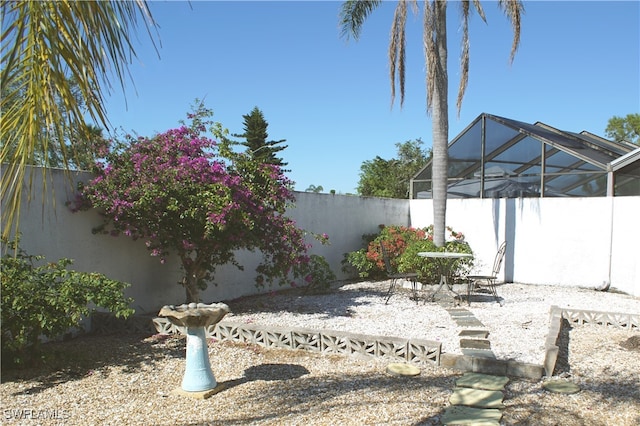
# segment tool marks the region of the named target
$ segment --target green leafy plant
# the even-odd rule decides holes
[[[376,270],[373,270],[373,264],[367,257],[367,248],[371,242],[375,240],[378,236],[378,234],[364,234],[362,237],[362,241],[364,248],[356,251],[345,253],[342,262],[342,272],[350,276],[358,276],[361,278],[368,278],[366,277],[376,278]]]
[[[346,253],[342,263],[344,272],[348,273],[350,268],[355,269],[361,278],[380,279],[386,277],[386,270],[383,257],[381,251],[380,244],[384,243],[386,249],[392,262],[396,267],[395,260],[406,248],[409,243],[426,237],[426,231],[423,229],[418,229],[404,226],[392,225],[389,226],[379,225],[380,233],[363,235],[364,248],[350,253]]]
[[[386,277],[386,268],[381,250],[381,244],[383,244],[388,254],[391,267],[399,272],[418,272],[421,282],[438,282],[439,278],[436,264],[418,256],[417,252],[432,251],[448,251],[472,253],[470,246],[464,239],[464,235],[447,226],[447,234],[448,240],[443,247],[438,248],[433,241],[433,226],[422,228],[415,228],[395,225],[385,226],[380,224],[380,234],[371,236],[362,236],[365,243],[365,248],[346,254],[342,264],[345,272],[350,268],[356,269],[360,278],[381,279]],[[471,259],[455,260],[456,264],[452,268],[452,280],[461,277],[472,267]]]
[[[397,259],[398,270],[403,271],[414,271],[418,273],[420,277],[420,281],[427,283],[438,283],[440,279],[440,273],[435,262],[423,258],[418,255],[419,252],[430,252],[444,251],[451,252],[468,253],[472,254],[472,250],[466,241],[462,237],[458,239],[447,241],[443,247],[437,248],[431,239],[427,239],[413,242],[408,245],[406,249]],[[469,272],[473,265],[472,259],[454,259],[446,262],[453,262],[448,279],[449,283],[459,282]]]
[[[110,279],[103,274],[82,272],[66,269],[72,264],[72,260],[64,258],[54,262],[44,263],[44,256],[30,255],[19,247],[19,239],[10,241],[2,240],[9,249],[1,261],[1,306],[2,364],[7,365],[23,364],[35,360],[39,352],[40,338],[55,339],[79,326],[81,321],[96,309],[90,306],[108,309],[118,317],[126,318],[135,311],[129,307],[133,299],[124,297],[123,291],[130,284]]]
[[[325,293],[329,291],[331,282],[336,280],[336,275],[331,269],[329,264],[323,256],[312,254],[310,257],[306,279],[307,283],[307,292],[316,293]]]

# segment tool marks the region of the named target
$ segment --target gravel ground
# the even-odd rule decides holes
[[[460,372],[438,367],[423,367],[420,376],[410,378],[387,375],[386,360],[324,355],[303,351],[279,350],[219,341],[209,345],[212,369],[225,390],[206,400],[196,400],[172,394],[183,374],[185,339],[177,336],[84,336],[70,341],[46,344],[46,365],[23,370],[3,371],[0,392],[3,424],[132,425],[251,425],[438,425]],[[541,388],[542,382],[514,379],[506,386],[503,425],[636,425],[640,423],[640,373],[638,367],[640,333],[586,326],[563,327],[557,378],[580,384],[582,391],[574,395],[553,394]],[[440,304],[415,304],[404,290],[393,296],[387,306],[382,297],[386,283],[347,284],[330,295],[302,296],[295,291],[228,302],[232,310],[228,320],[260,323],[278,319],[278,325],[317,327],[366,333],[442,340],[446,351],[457,352],[455,326]],[[640,300],[626,295],[585,290],[509,284],[500,288],[504,306],[483,298],[473,299],[470,309],[487,327],[495,354],[525,361],[538,359],[547,328],[550,305],[615,312],[640,313]]]
[[[453,300],[450,294],[437,295],[436,303],[412,302],[409,298],[411,292],[403,288],[392,296],[387,305],[383,303],[389,282],[378,282],[361,282],[344,285],[327,295],[304,295],[300,290],[277,293],[270,296],[249,297],[229,304],[232,312],[224,318],[229,321],[280,326],[302,327],[355,332],[363,334],[425,339],[442,342],[443,352],[460,354],[458,331],[456,324],[443,307],[453,307]],[[544,346],[549,324],[549,310],[553,305],[565,308],[627,313],[640,313],[640,298],[612,292],[601,292],[590,289],[508,284],[497,287],[503,305],[496,303],[489,294],[472,294],[470,307],[464,301],[460,307],[470,310],[490,333],[489,338],[493,351],[499,359],[509,359],[527,363],[542,364],[544,359]]]

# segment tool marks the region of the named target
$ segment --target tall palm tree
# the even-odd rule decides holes
[[[109,73],[113,72],[123,89],[128,65],[136,53],[131,40],[140,16],[155,46],[154,35],[151,30],[157,28],[145,0],[121,1],[34,1],[1,1],[2,36],[0,82],[3,92],[0,108],[2,115],[0,127],[0,162],[2,169],[0,192],[2,203],[2,235],[7,238],[19,228],[19,211],[27,169],[37,156],[44,156],[39,160],[47,166],[49,152],[59,152],[63,163],[68,169],[74,147],[73,139],[67,147],[64,136],[72,129],[89,128],[88,119],[109,129],[109,124],[103,105],[103,91],[112,89]],[[47,183],[47,169],[43,168],[42,175],[44,196]],[[28,195],[32,194],[33,168],[29,175]],[[81,102],[74,90],[71,81],[76,82]],[[51,150],[51,143],[60,145]]]
[[[434,242],[438,247],[445,244],[445,232],[448,156],[448,104],[447,41],[446,20],[447,0],[432,0],[424,2],[423,21],[423,41],[426,64],[426,84],[427,112],[431,114],[433,143],[432,186],[434,217]],[[418,0],[400,0],[396,7],[391,29],[389,48],[389,59],[392,105],[395,99],[397,77],[400,93],[400,105],[404,100],[405,78],[405,31],[408,3],[416,14],[418,10]],[[365,20],[374,9],[381,4],[382,0],[348,0],[343,3],[340,14],[340,22],[343,36],[358,39]],[[459,113],[468,81],[469,53],[468,28],[471,2],[481,17],[486,23],[486,18],[479,0],[464,0],[460,2],[461,7],[462,29],[461,76],[457,100],[457,109]],[[520,0],[499,0],[498,4],[512,24],[514,37],[511,52],[512,61],[519,45],[521,18],[524,8]]]

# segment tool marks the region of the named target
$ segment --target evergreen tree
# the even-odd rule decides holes
[[[256,106],[249,114],[243,115],[244,123],[244,134],[232,134],[233,137],[246,139],[239,143],[246,147],[246,151],[250,154],[252,158],[262,163],[276,165],[280,167],[284,173],[290,170],[283,170],[282,168],[288,164],[275,155],[288,146],[276,146],[286,141],[285,139],[276,141],[267,141],[268,135],[267,131],[268,123],[265,119],[261,110]]]

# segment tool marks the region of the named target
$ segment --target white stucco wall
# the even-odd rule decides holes
[[[640,197],[598,197],[594,198],[543,198],[493,199],[452,199],[447,201],[447,224],[457,231],[464,233],[476,256],[476,261],[483,270],[490,270],[499,244],[506,240],[508,244],[501,277],[504,281],[531,284],[542,284],[594,288],[608,281],[614,289],[640,296],[640,250],[636,247],[640,239]],[[432,221],[432,200],[411,200],[411,210],[412,226],[420,227],[429,225]]]
[[[299,227],[311,233],[321,234],[325,233],[329,235],[330,245],[323,245],[309,234],[307,241],[312,246],[308,253],[324,256],[339,280],[347,278],[342,271],[341,263],[345,253],[361,248],[362,234],[377,233],[379,224],[409,225],[409,200],[398,200],[368,197],[362,197],[296,192],[296,205],[287,211],[287,216],[294,220]],[[209,301],[229,300],[246,295],[273,290],[273,288],[256,289],[254,282],[254,271],[260,260],[259,253],[244,252],[238,255],[239,262],[246,267],[244,271],[238,271],[234,266],[220,266],[215,276],[216,286],[210,286],[202,295],[203,299]]]
[[[612,287],[618,288],[640,297],[640,196],[632,197],[615,197],[613,205],[613,223],[611,235],[611,257],[610,278]]]
[[[525,199],[514,210],[514,234],[515,238],[514,257],[518,262],[514,270],[513,281],[546,284],[593,287],[609,280],[610,229],[611,217],[610,211],[611,199],[601,198],[574,198],[570,199],[546,199],[541,204],[540,199]]]
[[[73,188],[60,170],[54,170],[46,191],[56,197],[45,196],[46,202],[43,209],[41,180],[38,170],[35,176],[31,202],[27,204],[25,196],[20,219],[21,247],[31,254],[44,255],[47,260],[54,261],[64,257],[74,260],[73,270],[101,272],[111,278],[131,283],[126,295],[135,299],[134,307],[140,313],[157,311],[162,305],[183,303],[185,299],[184,289],[176,283],[181,279],[180,262],[176,257],[169,257],[165,264],[161,264],[158,258],[150,256],[142,241],[134,241],[123,236],[117,237],[92,234],[92,229],[103,222],[95,211],[72,213],[64,204],[73,198]],[[401,200],[296,192],[296,205],[286,213],[302,228],[318,234],[328,233],[331,245],[323,245],[312,237],[307,240],[312,246],[310,254],[324,255],[339,279],[346,278],[340,269],[344,253],[360,249],[362,234],[376,233],[380,224],[409,225],[409,200]],[[261,291],[271,291],[272,287],[260,290],[255,287],[255,268],[260,260],[260,254],[244,251],[237,253],[237,261],[245,267],[243,272],[230,265],[218,266],[213,282],[202,294],[202,300],[209,302],[229,300]],[[73,174],[74,180],[87,180],[90,176],[85,173]]]
[[[127,291],[127,296],[135,297],[134,308],[143,311],[148,307],[158,305],[167,299],[180,300],[184,299],[183,292],[179,286],[175,284],[180,278],[178,261],[174,258],[169,258],[165,264],[161,264],[158,258],[151,257],[142,241],[133,241],[127,238],[92,234],[92,229],[102,223],[100,216],[94,211],[73,213],[64,204],[73,198],[73,189],[61,171],[53,170],[52,181],[47,184],[47,194],[55,195],[55,206],[50,195],[44,196],[47,201],[43,206],[41,179],[38,171],[35,176],[31,202],[27,203],[24,196],[20,217],[21,247],[30,254],[44,255],[48,261],[55,261],[63,257],[73,259],[74,263],[70,268],[81,271],[103,273],[110,278],[134,284]],[[75,179],[79,176],[86,178],[87,174],[74,174]]]
[[[508,282],[588,287],[598,286],[607,280],[617,289],[640,297],[640,228],[639,223],[640,197],[599,198],[453,199],[447,203],[447,224],[456,231],[464,233],[474,251],[479,270],[490,270],[497,249],[502,240],[509,242],[501,278]],[[61,171],[55,171],[47,192],[55,191],[56,207],[48,202],[43,209],[39,174],[35,180],[31,203],[23,205],[21,212],[22,247],[30,254],[41,254],[51,261],[64,257],[74,259],[74,270],[101,272],[112,278],[132,283],[126,294],[135,299],[134,306],[139,313],[153,312],[163,305],[184,302],[184,290],[177,283],[181,277],[179,261],[170,257],[165,264],[150,256],[143,243],[123,237],[92,235],[91,229],[102,222],[97,212],[71,213],[64,204],[74,196]],[[339,279],[346,278],[341,269],[344,254],[361,248],[363,234],[377,233],[380,224],[421,227],[431,225],[433,216],[431,200],[400,200],[297,192],[295,206],[286,213],[296,221],[298,226],[312,232],[329,234],[331,245],[325,246],[310,238],[311,248],[310,253],[325,256]],[[258,292],[254,285],[254,268],[259,262],[259,253],[240,252],[237,257],[245,267],[244,272],[227,265],[219,267],[215,275],[217,286],[212,284],[202,295],[203,300],[209,302],[229,300]]]

